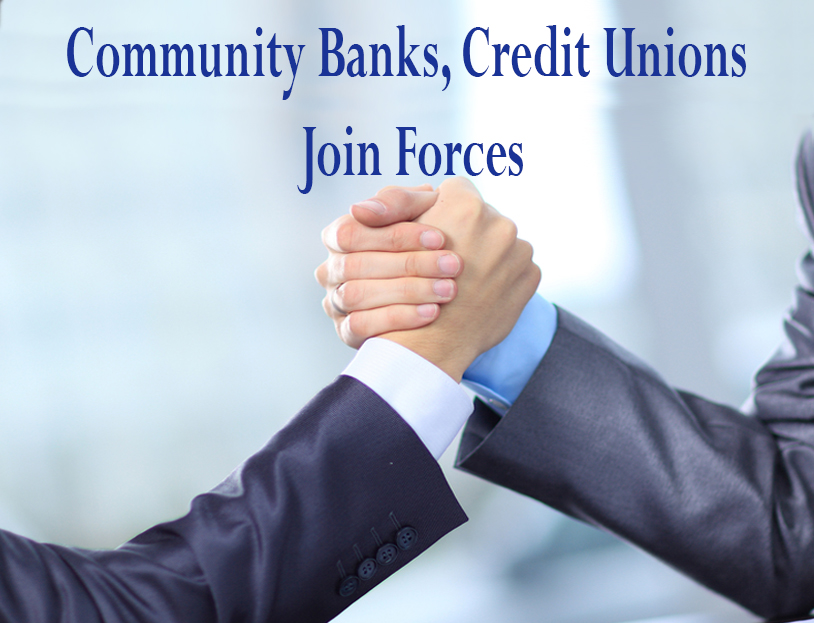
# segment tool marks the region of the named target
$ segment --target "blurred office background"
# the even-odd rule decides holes
[[[417,126],[417,142],[523,142],[522,176],[475,179],[488,201],[516,220],[543,270],[542,294],[586,318],[655,366],[671,383],[717,400],[739,405],[748,395],[751,374],[776,346],[805,240],[796,228],[792,162],[799,135],[813,120],[814,7],[796,0],[718,0],[428,1],[409,3],[241,0],[237,2],[4,0],[0,34],[0,527],[49,541],[88,547],[113,547],[154,523],[183,514],[192,496],[213,486],[341,371],[353,353],[336,339],[311,272],[324,257],[320,229],[383,184],[424,182],[414,163],[411,178],[396,177],[396,126]],[[754,618],[637,550],[535,503],[452,470],[452,449],[441,461],[471,521],[339,617],[345,623],[377,621],[437,623],[550,621],[573,623],[661,618],[662,622],[750,621]],[[85,62],[105,43],[257,43],[277,33],[279,43],[307,44],[291,99],[280,99],[291,78],[132,78],[71,75],[64,57],[68,36],[78,26],[93,27],[95,48],[85,47]],[[636,43],[665,44],[667,26],[675,28],[672,44],[746,44],[747,72],[744,78],[610,78],[604,68],[604,27],[635,27]],[[473,26],[489,27],[491,43],[538,45],[548,41],[548,24],[586,34],[590,78],[468,77],[460,60],[464,35]],[[453,78],[445,93],[438,78],[319,78],[319,26],[341,28],[346,44],[397,43],[400,23],[413,44],[435,43]],[[382,150],[382,177],[320,177],[307,197],[295,188],[304,181],[304,126],[316,126],[318,141],[345,142],[349,124],[355,141],[376,141]]]

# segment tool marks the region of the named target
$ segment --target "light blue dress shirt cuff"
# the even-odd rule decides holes
[[[537,293],[529,301],[512,331],[502,342],[479,356],[466,371],[463,377],[463,384],[469,388],[502,416],[518,397],[547,351],[550,345],[557,328],[557,312],[554,306]]]
[[[435,458],[439,459],[463,426],[473,410],[472,400],[465,390],[446,373],[414,352],[392,341],[381,338],[374,338],[366,341],[342,374],[356,378],[380,396],[408,423]]]

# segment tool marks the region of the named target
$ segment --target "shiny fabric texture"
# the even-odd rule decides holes
[[[380,398],[357,380],[342,376],[320,393],[259,452],[247,460],[213,491],[197,497],[185,517],[152,528],[114,551],[88,551],[38,543],[0,530],[0,619],[3,623],[192,622],[198,623],[321,622],[331,619],[365,593],[466,520],[439,467],[410,427]],[[381,566],[347,598],[338,593],[342,575],[356,575],[360,561],[356,552],[375,557],[379,540],[393,543],[397,532],[396,522],[417,530],[418,540],[386,566]]]
[[[549,350],[519,399],[501,420],[480,403],[464,432],[458,458],[460,468],[532,497],[573,516],[610,531],[649,552],[712,589],[766,618],[783,618],[808,614],[814,607],[814,260],[809,253],[800,264],[801,285],[785,325],[786,339],[774,357],[756,375],[753,394],[741,411],[669,387],[653,370],[594,329],[563,310],[559,310],[559,327]],[[802,212],[810,237],[814,238],[814,139],[808,133],[801,144],[797,170]]]

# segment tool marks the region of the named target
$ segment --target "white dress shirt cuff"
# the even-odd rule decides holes
[[[366,341],[342,374],[355,378],[380,396],[408,423],[435,458],[439,459],[452,442],[474,409],[472,402],[464,389],[442,370],[407,348],[383,338],[373,338]]]

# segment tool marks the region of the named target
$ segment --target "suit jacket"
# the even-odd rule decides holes
[[[466,520],[438,465],[411,428],[377,395],[354,379],[341,376],[318,395],[258,453],[249,459],[215,490],[195,498],[187,515],[176,521],[155,526],[114,551],[88,551],[38,543],[0,531],[0,621],[11,623],[180,622],[325,622]]]
[[[797,290],[796,305],[785,324],[787,339],[775,357],[757,374],[754,392],[744,412],[669,387],[653,370],[594,329],[563,310],[559,310],[558,328],[549,350],[521,395],[502,420],[480,403],[464,431],[457,464],[465,470],[539,500],[567,514],[606,529],[653,554],[712,589],[765,617],[789,617],[808,613],[814,606],[814,294],[814,261],[809,254],[801,264],[802,287]]]

